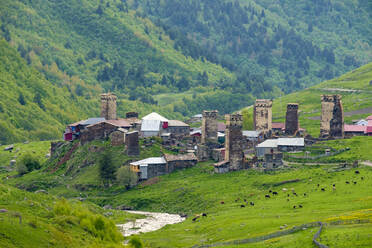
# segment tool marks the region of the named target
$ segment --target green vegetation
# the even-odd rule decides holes
[[[341,77],[326,81],[316,86],[311,87],[304,90],[286,95],[275,99],[273,103],[273,122],[285,122],[286,107],[288,103],[299,103],[300,122],[300,126],[306,129],[308,133],[315,137],[319,137],[320,129],[321,101],[321,94],[338,94],[342,95],[342,99],[345,119],[345,123],[351,123],[352,120],[364,118],[372,114],[372,102],[370,101],[372,93],[372,86],[370,82],[372,78],[372,63],[370,63],[346,74],[341,76]],[[253,113],[253,108],[250,107],[243,110],[244,120],[244,126],[250,127],[253,122],[253,118],[248,117]],[[363,114],[362,110],[366,110]]]
[[[92,204],[73,201],[68,201],[64,199],[58,199],[43,193],[30,193],[0,184],[0,209],[6,209],[0,213],[1,228],[0,233],[1,237],[0,242],[0,247],[51,247],[123,247],[122,243],[123,237],[116,227],[113,221],[119,221],[123,223],[134,216],[115,210],[111,210],[110,220],[102,215],[108,212]]]

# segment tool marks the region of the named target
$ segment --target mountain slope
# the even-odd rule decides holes
[[[320,131],[321,99],[321,94],[338,94],[342,95],[342,99],[345,119],[345,123],[351,123],[352,120],[364,118],[372,114],[372,63],[371,63],[343,75],[341,77],[326,81],[317,85],[298,92],[292,93],[275,99],[273,103],[273,122],[285,122],[286,107],[287,103],[299,103],[300,118],[299,119],[301,127],[306,128],[309,133],[317,137]],[[247,128],[252,121],[252,114],[253,108],[251,107],[242,111],[245,117],[244,121]]]
[[[204,54],[213,61],[217,61],[227,67],[238,72],[243,75],[262,75],[270,84],[278,85],[286,92],[313,85],[326,79],[330,79],[372,60],[371,43],[371,35],[372,26],[370,12],[370,5],[366,0],[352,1],[313,0],[304,2],[293,0],[271,1],[244,0],[236,1],[220,1],[141,0],[133,2],[131,7],[156,21],[167,28],[168,32],[177,38],[180,49],[197,57]],[[192,40],[201,45],[206,51],[200,54],[191,51],[186,39]]]

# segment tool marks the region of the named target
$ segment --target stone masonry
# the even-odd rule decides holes
[[[106,94],[101,94],[101,117],[103,117],[107,120],[113,120],[117,119],[116,109],[117,105],[116,103],[117,99],[116,95],[112,93],[108,93]]]
[[[139,143],[139,132],[137,131],[132,131],[134,132],[130,132],[126,133],[125,140],[126,147],[127,151],[127,155],[132,156],[137,156],[140,154]]]
[[[271,100],[263,99],[257,99],[254,105],[254,126],[255,130],[258,130],[263,131],[264,134],[270,133],[272,128],[272,102]]]
[[[217,142],[217,138],[218,126],[217,119],[218,111],[216,110],[214,111],[203,111],[202,128],[202,137],[201,141],[203,145],[209,142]]]
[[[322,95],[321,99],[322,101],[322,113],[321,118],[320,137],[324,138],[328,138],[343,137],[344,133],[343,126],[344,128],[344,117],[342,103],[341,99],[341,95]]]
[[[286,120],[285,127],[285,133],[288,135],[295,135],[299,129],[298,115],[298,111],[299,105],[296,103],[291,103],[287,104]]]
[[[229,171],[239,170],[243,169],[243,164],[244,158],[243,147],[242,140],[243,142],[242,127],[243,120],[242,115],[238,114],[225,115],[226,121],[226,125],[225,148],[225,161],[229,161]]]

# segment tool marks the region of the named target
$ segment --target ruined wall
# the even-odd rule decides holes
[[[139,143],[139,132],[137,131],[132,131],[134,132],[130,132],[126,133],[125,140],[126,147],[128,156],[137,156],[140,154]]]
[[[265,134],[269,132],[271,132],[272,126],[272,102],[271,100],[263,99],[257,99],[254,105],[254,126],[255,130],[260,130],[264,132]]]
[[[322,95],[321,99],[322,101],[322,113],[321,118],[320,137],[326,138],[329,137],[344,137],[344,119],[342,103],[341,99],[341,95]]]
[[[117,105],[116,102],[117,98],[115,94],[111,93],[106,93],[108,94],[101,94],[101,117],[103,117],[107,120],[113,120],[117,119],[116,109]]]
[[[217,119],[218,111],[214,110],[216,111],[203,111],[202,128],[202,137],[201,141],[204,145],[205,144],[209,142],[217,142],[217,136],[218,128]]]
[[[244,156],[242,144],[243,137],[242,132],[242,115],[238,114],[225,115],[226,121],[226,125],[225,148],[225,161],[229,161],[229,170],[238,170],[243,169],[243,160]]]
[[[288,104],[287,105],[286,119],[285,128],[285,133],[288,135],[295,135],[297,132],[299,128],[298,115],[298,111],[299,105],[296,103],[290,103]]]

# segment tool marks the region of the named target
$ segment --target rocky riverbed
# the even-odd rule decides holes
[[[122,234],[125,236],[130,236],[134,234],[144,233],[154,231],[160,229],[166,225],[179,223],[184,221],[186,219],[178,215],[174,214],[162,213],[158,213],[138,211],[127,211],[127,212],[135,214],[145,215],[147,218],[134,220],[130,222],[124,224],[120,224],[116,225],[121,229]]]

